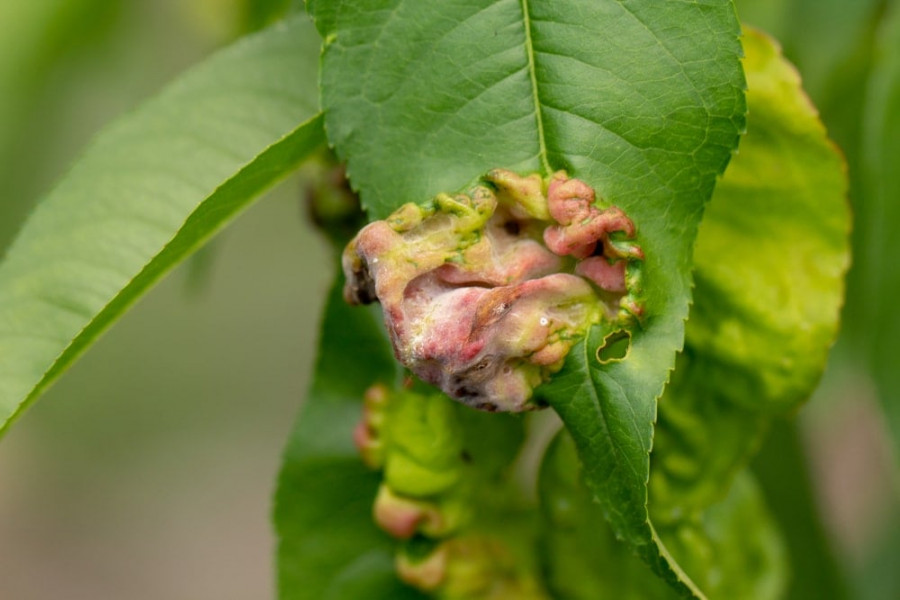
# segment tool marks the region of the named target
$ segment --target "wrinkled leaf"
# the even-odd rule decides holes
[[[542,465],[539,486],[542,512],[545,522],[542,551],[547,574],[547,583],[555,598],[562,600],[592,600],[598,598],[613,598],[625,600],[662,600],[679,597],[659,579],[650,576],[646,566],[629,553],[616,539],[584,485],[571,439],[564,433],[553,442]],[[672,553],[710,597],[725,600],[743,599],[764,600],[780,598],[785,584],[784,552],[779,536],[751,477],[744,473],[723,500],[703,513],[662,528],[659,533]]]
[[[393,554],[403,546],[376,527],[372,517],[377,487],[381,482],[400,495],[476,505],[481,509],[453,537],[487,536],[505,546],[523,580],[533,578],[533,513],[527,513],[520,486],[510,473],[524,436],[524,423],[519,415],[494,415],[469,409],[421,384],[422,396],[407,389],[406,405],[393,398],[392,408],[382,416],[380,435],[384,450],[393,457],[379,473],[365,467],[353,442],[353,430],[363,417],[362,398],[367,388],[376,383],[393,386],[400,375],[377,309],[350,307],[342,298],[342,277],[330,292],[320,333],[320,345],[313,382],[288,443],[276,496],[275,523],[279,538],[278,566],[280,599],[419,598],[415,591],[400,584],[393,572]],[[448,476],[454,482],[453,490],[436,493]],[[467,573],[474,582],[492,573],[490,564],[483,573]],[[466,573],[452,577],[456,586],[465,585]],[[500,568],[496,570],[509,578],[510,573]]]
[[[283,600],[364,598],[389,600],[420,597],[411,590],[401,585],[393,574],[393,541],[376,527],[372,519],[372,507],[380,476],[363,464],[353,443],[353,429],[362,417],[361,399],[367,387],[377,382],[391,384],[396,373],[392,353],[374,310],[352,308],[344,302],[341,291],[343,282],[338,279],[329,295],[321,328],[319,352],[312,384],[285,453],[276,496],[274,519],[279,538],[278,557],[279,597]],[[348,595],[347,589],[360,589],[356,577],[376,577],[379,583],[363,595]],[[390,574],[384,571],[390,564]]]
[[[773,41],[750,29],[744,37],[749,112],[748,127],[738,155],[717,187],[698,234],[695,256],[694,306],[686,330],[686,349],[677,361],[675,374],[660,404],[660,416],[653,459],[652,500],[657,506],[654,514],[677,513],[700,509],[725,495],[732,477],[755,451],[770,415],[793,410],[811,394],[823,371],[829,347],[836,335],[843,292],[843,276],[849,264],[849,210],[845,197],[847,184],[842,158],[825,133],[815,111],[801,89],[798,74],[780,55]]]
[[[315,0],[309,7],[325,40],[321,81],[327,132],[372,218],[381,218],[406,201],[425,201],[438,192],[458,190],[491,168],[502,167],[525,172],[565,168],[594,187],[610,202],[624,208],[638,226],[638,239],[647,257],[644,269],[646,320],[634,334],[628,359],[586,372],[600,342],[595,334],[573,351],[573,362],[546,395],[572,429],[589,465],[589,480],[619,534],[647,550],[644,556],[662,571],[666,570],[652,546],[645,505],[654,407],[681,343],[688,304],[691,247],[703,207],[738,138],[744,113],[737,24],[730,1],[696,2],[514,0],[425,3],[412,0],[337,2]]]
[[[872,291],[867,289],[865,274],[869,235],[864,224],[870,207],[863,189],[860,151],[863,134],[862,121],[875,51],[878,27],[882,21],[886,3],[882,0],[859,0],[852,2],[837,0],[778,0],[781,19],[759,9],[767,3],[758,0],[736,1],[739,14],[744,21],[773,33],[784,47],[784,53],[798,68],[803,75],[804,86],[820,112],[822,121],[846,158],[850,180],[850,193],[856,225],[852,242],[855,259],[848,275],[848,293],[842,317],[842,342],[848,355],[865,352],[871,338],[867,325],[872,316],[871,305]]]
[[[725,497],[709,507],[698,517],[681,521],[669,527],[660,527],[660,535],[678,562],[692,577],[711,599],[730,600],[734,599],[773,600],[783,598],[787,580],[787,561],[782,539],[755,481],[746,469],[736,476]]]
[[[815,110],[802,91],[798,74],[780,55],[774,42],[758,32],[747,31],[744,38],[749,110],[748,128],[739,153],[720,183],[702,225],[695,250],[695,303],[688,326],[688,343],[709,357],[706,376],[726,400],[758,411],[781,412],[792,409],[808,397],[821,376],[830,345],[835,340],[844,289],[843,278],[849,265],[848,241],[850,224],[845,167],[838,150],[828,139]]]
[[[150,286],[221,227],[256,196],[296,167],[299,161],[322,142],[321,121],[315,117],[315,32],[303,17],[279,25],[224,50],[184,76],[138,110],[118,120],[97,137],[80,160],[31,216],[0,266],[0,421],[3,429]]]

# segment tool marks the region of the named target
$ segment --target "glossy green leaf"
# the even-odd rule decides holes
[[[704,204],[735,146],[744,120],[743,80],[739,63],[738,25],[728,1],[681,2],[558,0],[470,0],[448,3],[425,3],[412,0],[363,1],[350,3],[315,0],[309,7],[325,40],[321,81],[327,132],[372,218],[381,218],[406,201],[425,201],[438,192],[458,190],[492,168],[503,167],[524,172],[563,169],[593,185],[606,200],[623,208],[637,224],[639,241],[647,257],[644,267],[646,320],[634,335],[628,359],[586,372],[600,341],[597,333],[573,350],[573,362],[545,394],[575,434],[589,465],[590,480],[617,532],[637,546],[649,547],[652,536],[645,510],[650,445],[656,400],[681,345],[689,298],[691,249]],[[651,549],[645,555],[663,571],[659,556]]]
[[[542,549],[548,585],[554,598],[562,600],[592,600],[596,598],[613,598],[625,600],[664,600],[678,597],[677,593],[657,578],[651,577],[647,567],[628,552],[624,545],[616,540],[584,485],[571,438],[563,433],[553,442],[542,465],[539,486],[542,512],[545,524]],[[712,598],[727,600],[773,600],[781,597],[786,581],[783,545],[751,476],[744,473],[725,498],[702,513],[660,528],[660,535],[677,559]]]
[[[397,371],[376,311],[351,307],[343,301],[342,281],[338,280],[330,291],[320,332],[320,346],[312,385],[289,442],[284,458],[276,494],[274,519],[279,538],[278,557],[279,596],[282,600],[367,598],[389,600],[420,597],[411,590],[401,585],[393,574],[393,541],[376,527],[372,519],[372,506],[381,476],[363,464],[353,443],[353,429],[362,417],[361,399],[367,387],[377,382],[391,384]],[[359,578],[376,577],[380,582],[363,596],[345,595],[349,585],[358,590]],[[389,575],[384,573],[387,564],[391,565]]]
[[[865,306],[867,317],[863,328],[870,352],[868,357],[894,438],[900,443],[900,371],[897,367],[897,358],[900,354],[900,323],[895,300],[900,294],[900,272],[894,259],[896,254],[893,244],[900,234],[900,172],[897,168],[897,158],[900,154],[900,5],[894,3],[893,10],[880,33],[876,60],[868,93],[863,136],[864,188],[858,233],[862,240],[856,268],[859,273],[864,295],[859,305]]]
[[[61,183],[40,203],[0,265],[0,422],[4,428],[159,278],[212,235],[261,192],[295,168],[301,159],[322,143],[321,120],[316,117],[315,68],[316,33],[303,17],[277,26],[226,49],[188,73],[142,107],[103,130]]]

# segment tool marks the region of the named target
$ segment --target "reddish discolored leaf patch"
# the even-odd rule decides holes
[[[602,322],[623,324],[642,313],[639,301],[641,249],[634,243],[635,225],[619,207],[599,208],[592,187],[559,171],[545,181],[535,174],[523,176],[504,170],[494,170],[466,194],[441,194],[425,205],[405,204],[386,219],[366,225],[344,251],[343,265],[347,280],[344,297],[351,303],[381,302],[396,357],[423,380],[436,385],[453,398],[480,410],[520,412],[538,407],[531,399],[533,389],[559,370],[572,344],[592,325]]]

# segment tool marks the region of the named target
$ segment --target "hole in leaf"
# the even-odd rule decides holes
[[[598,361],[602,364],[606,364],[612,362],[618,362],[624,359],[627,355],[630,349],[631,339],[631,333],[624,330],[618,330],[605,335],[603,343],[597,350],[596,354]]]

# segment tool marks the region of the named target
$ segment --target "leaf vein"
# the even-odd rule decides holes
[[[532,87],[541,163],[548,176],[554,171],[549,163],[544,127],[542,111],[538,88],[535,57],[534,45],[532,37],[532,28],[529,7],[529,0],[520,0],[523,17],[523,21],[525,34],[525,46],[528,62],[529,73]]]

